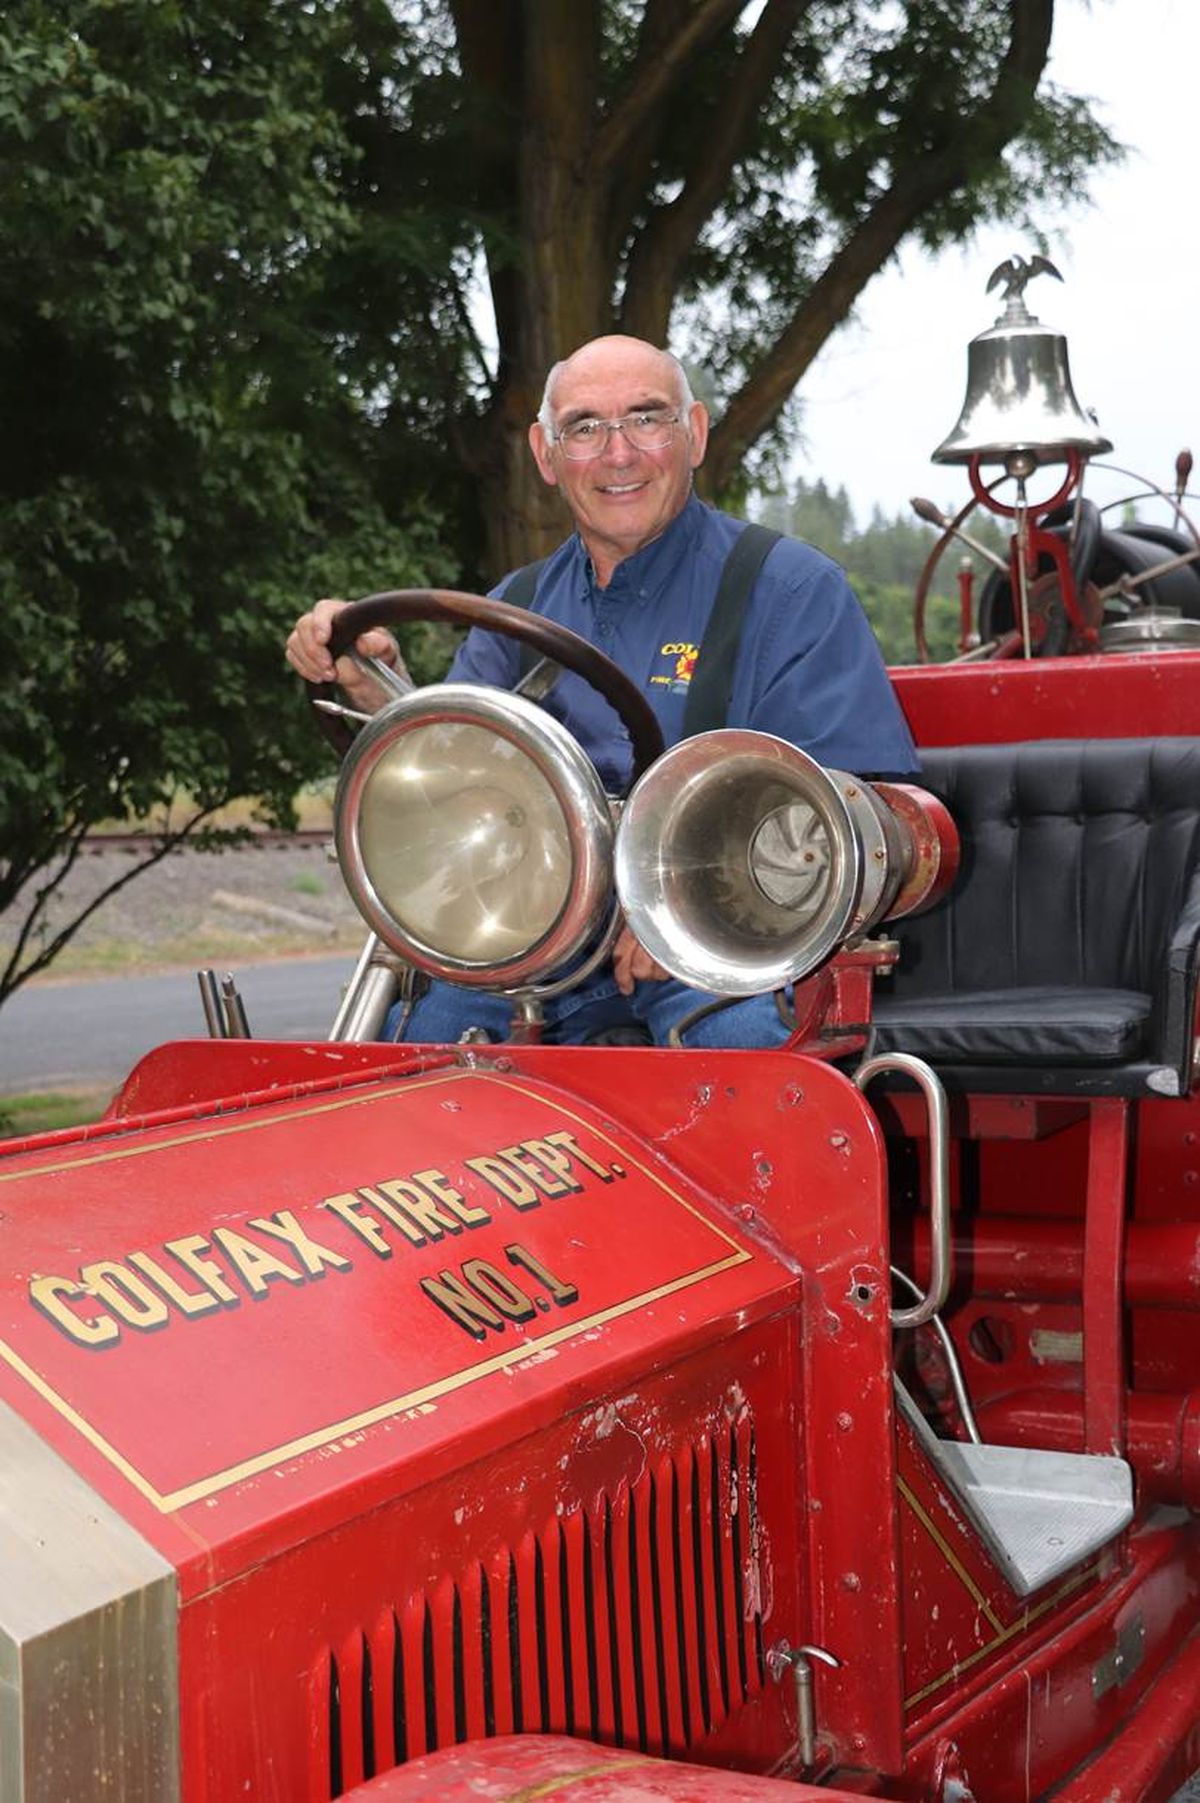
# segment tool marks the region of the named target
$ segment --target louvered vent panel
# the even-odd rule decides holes
[[[563,1732],[650,1752],[679,1754],[710,1733],[763,1685],[754,1431],[747,1420],[661,1460],[634,1484],[602,1497],[596,1509],[555,1516],[539,1531],[396,1605],[333,1649],[320,1681],[319,1718],[328,1722],[330,1797],[402,1761],[456,1742],[514,1732]]]

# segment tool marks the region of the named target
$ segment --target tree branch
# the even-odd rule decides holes
[[[705,223],[720,203],[758,111],[767,98],[777,74],[779,60],[810,0],[769,0],[734,68],[734,73],[717,109],[694,134],[695,156],[681,192],[673,202],[655,211],[632,249],[627,269],[621,320],[626,330],[658,343],[666,339],[672,301],[683,269]]]
[[[486,212],[516,220],[521,111],[523,30],[520,0],[450,0],[466,99],[462,113],[470,122],[470,134],[482,192],[487,196]],[[520,276],[512,263],[488,257],[487,272],[500,344],[511,343],[516,336],[521,302]],[[483,96],[483,104],[471,100],[471,95]]]
[[[1010,0],[1012,25],[1008,47],[989,98],[971,117],[969,131],[960,119],[955,140],[944,150],[907,163],[837,251],[782,334],[761,359],[712,432],[701,484],[704,493],[717,494],[726,486],[748,448],[771,425],[822,346],[922,214],[964,185],[976,164],[997,159],[1026,118],[1049,53],[1054,0]]]
[[[647,111],[639,128],[628,136],[618,162],[610,169],[604,224],[604,259],[614,273],[620,269],[635,224],[645,211],[647,196],[653,190],[655,165],[663,135],[672,118],[669,100],[656,111]],[[627,92],[641,79],[641,72],[663,55],[686,22],[690,0],[646,0],[635,52],[627,71],[625,85]],[[619,105],[619,96],[611,105]]]
[[[487,106],[465,109],[478,155],[489,159],[498,154],[515,159],[520,123],[520,86],[523,33],[521,0],[449,0],[465,88],[487,96]]]
[[[700,0],[690,12],[685,23],[665,35],[651,31],[654,7],[648,3],[638,53],[631,67],[630,82],[595,135],[592,158],[596,172],[606,176],[626,155],[630,146],[661,109],[665,98],[676,88],[692,63],[741,12],[746,0]]]
[[[48,967],[96,911],[144,871],[153,867],[195,835],[195,829],[219,809],[217,804],[194,812],[182,827],[157,835],[152,851],[97,893],[90,902],[40,945],[35,955],[21,963],[32,937],[39,931],[46,907],[77,862],[88,828],[82,823],[73,829],[64,843],[61,864],[37,892],[25,916],[10,954],[0,971],[0,1006],[28,979]],[[243,829],[220,835],[226,839],[244,838]]]
[[[600,86],[599,7],[574,0],[526,0],[530,21],[525,44],[520,183],[520,232],[527,249],[525,328],[516,362],[517,382],[539,383],[552,363],[608,324],[612,274],[602,264],[603,185],[594,178],[591,153]]]

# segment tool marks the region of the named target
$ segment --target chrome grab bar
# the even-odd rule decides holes
[[[952,1281],[952,1267],[948,1167],[948,1110],[946,1092],[935,1072],[924,1060],[905,1053],[882,1054],[865,1061],[854,1074],[854,1082],[861,1092],[879,1074],[902,1074],[911,1078],[924,1094],[928,1115],[930,1183],[930,1275],[928,1291],[913,1307],[891,1310],[891,1323],[894,1328],[915,1328],[930,1320],[945,1303]]]

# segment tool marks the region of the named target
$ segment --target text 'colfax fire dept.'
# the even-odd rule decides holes
[[[626,1175],[623,1165],[602,1162],[563,1129],[463,1159],[463,1174],[455,1178],[435,1167],[379,1178],[314,1203],[324,1216],[305,1225],[294,1210],[285,1209],[165,1240],[159,1247],[84,1262],[73,1275],[35,1274],[28,1285],[31,1303],[78,1346],[97,1351],[116,1347],[128,1333],[156,1333],[179,1321],[216,1315],[284,1289],[351,1272],[364,1249],[382,1261],[405,1249],[419,1250],[494,1224],[509,1210],[521,1213],[582,1195],[590,1185],[606,1185]],[[475,1341],[578,1299],[578,1288],[525,1246],[502,1240],[489,1257],[467,1257],[457,1269],[426,1270],[417,1280],[422,1294]]]

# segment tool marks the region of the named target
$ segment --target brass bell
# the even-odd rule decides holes
[[[987,283],[988,292],[1002,283],[1005,308],[992,328],[977,335],[969,344],[967,394],[958,423],[931,456],[937,463],[969,463],[972,459],[1004,465],[1011,476],[1028,476],[1038,465],[1066,461],[1071,451],[1085,457],[1111,450],[1112,445],[1078,403],[1071,384],[1065,336],[1041,325],[1029,312],[1022,297],[1026,283],[1041,272],[1062,279],[1052,262],[1036,255],[1028,261],[1015,256],[995,269]]]

